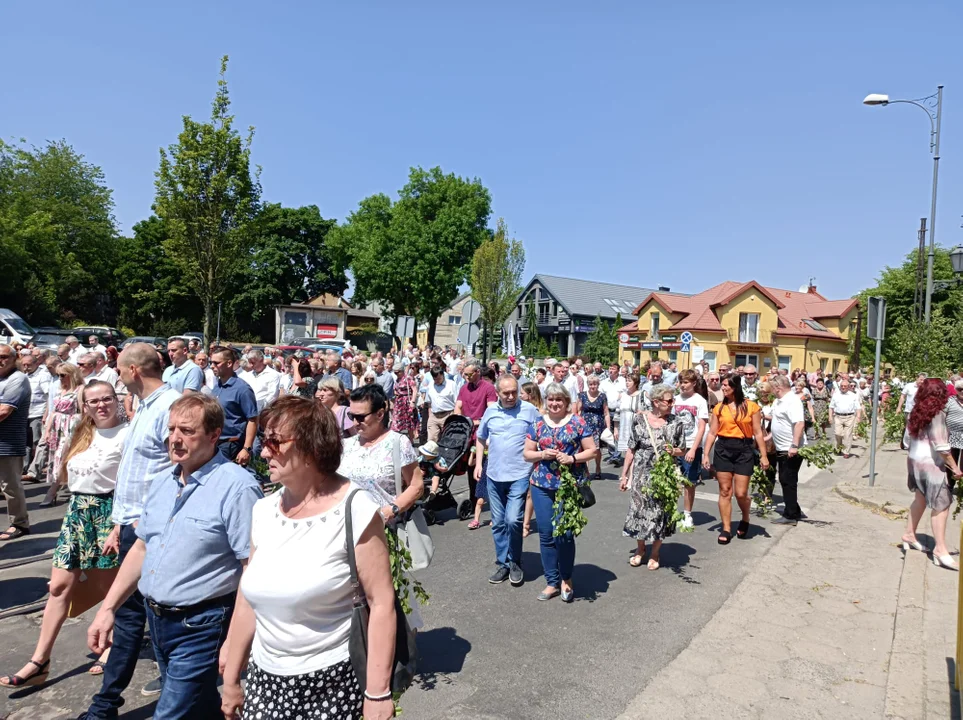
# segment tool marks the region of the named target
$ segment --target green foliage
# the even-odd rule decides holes
[[[503,219],[499,218],[495,232],[490,239],[482,241],[474,253],[471,270],[468,281],[472,291],[472,298],[481,304],[481,317],[485,325],[492,328],[501,327],[515,308],[518,296],[521,291],[521,279],[525,264],[525,253],[521,241],[507,237],[507,227]],[[533,326],[530,318],[529,331]]]
[[[587,337],[582,349],[582,354],[588,357],[593,362],[600,362],[605,366],[617,361],[618,355],[618,347],[617,330],[621,325],[611,327],[597,314],[594,323],[594,329]]]
[[[543,359],[549,357],[550,353],[549,347],[546,339],[541,335],[538,340],[538,344],[536,352],[535,351],[534,356]]]
[[[960,344],[963,339],[960,320],[953,321],[943,316],[941,311],[937,311],[932,314],[930,324],[914,320],[910,320],[897,327],[888,342],[888,359],[894,366],[899,374],[904,377],[913,377],[919,372],[926,372],[929,376],[943,377],[951,367],[958,367],[961,357],[961,348]]]
[[[588,522],[581,505],[581,498],[576,480],[569,466],[554,461],[550,463],[553,470],[560,474],[560,484],[557,491],[553,511],[553,536],[559,537],[567,533],[572,533],[573,537],[578,537]]]
[[[410,574],[412,566],[412,560],[410,552],[400,540],[395,530],[386,526],[385,532],[389,554],[390,565],[393,583],[396,594],[406,615],[411,615],[412,609],[409,598],[409,588],[421,605],[427,605],[430,598],[420,582]]]
[[[832,444],[827,441],[818,441],[800,448],[799,453],[808,465],[813,465],[820,469],[828,469],[832,472],[832,467],[835,462],[835,457]]]
[[[526,306],[526,329],[522,352],[529,358],[540,356],[538,354],[540,343],[544,343],[544,339],[539,336],[537,329],[537,319],[535,305],[534,301],[530,299]]]
[[[883,413],[883,441],[886,443],[901,443],[905,429],[905,417],[903,411],[897,411],[899,399],[899,392],[895,387],[893,392],[892,392],[885,405]]]
[[[429,320],[428,340],[433,343],[437,316],[456,299],[460,287],[467,279],[474,251],[491,235],[486,227],[490,215],[491,195],[478,179],[471,180],[444,173],[437,167],[427,171],[417,167],[410,170],[409,181],[399,193],[399,199],[394,204],[385,194],[374,195],[364,199],[344,224],[329,234],[332,256],[341,269],[350,269],[355,283],[354,301],[360,303],[378,300],[392,316],[411,315]]]
[[[760,465],[756,465],[750,478],[750,495],[752,503],[756,505],[759,516],[764,517],[768,517],[771,513],[773,509],[773,502],[772,497],[773,483],[771,479]]]
[[[680,532],[692,532],[694,528],[686,528],[683,523],[684,515],[678,508],[678,502],[683,487],[692,485],[681,471],[675,457],[664,448],[659,454],[649,474],[649,484],[647,488],[643,488],[642,492],[650,497],[658,503],[668,519],[668,527]]]
[[[203,308],[203,331],[206,338],[212,337],[218,301],[225,297],[231,283],[249,261],[252,242],[251,226],[258,210],[260,187],[256,174],[252,177],[250,166],[250,149],[253,136],[253,126],[244,140],[233,126],[226,76],[228,57],[224,56],[221,62],[221,72],[209,122],[200,123],[187,116],[183,116],[183,128],[176,143],[160,151],[160,164],[155,180],[156,195],[154,210],[165,223],[166,232],[165,251],[186,276],[188,286],[200,300]]]
[[[57,323],[65,311],[98,322],[105,322],[112,313],[112,269],[115,258],[116,230],[111,192],[106,186],[102,169],[88,162],[64,141],[52,141],[40,148],[8,144],[0,140],[0,278],[0,306],[9,307],[36,325]]]

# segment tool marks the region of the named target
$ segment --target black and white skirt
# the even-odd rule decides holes
[[[306,720],[361,720],[363,707],[363,694],[349,660],[307,674],[288,676],[273,675],[260,669],[252,659],[249,664],[242,715],[242,720],[288,720],[292,718],[302,718]]]

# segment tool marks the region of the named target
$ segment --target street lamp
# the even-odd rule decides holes
[[[942,94],[943,86],[939,85],[936,93],[926,97],[915,100],[891,100],[887,94],[871,94],[864,97],[863,104],[871,106],[883,106],[899,103],[915,105],[923,110],[929,118],[931,123],[930,150],[934,157],[930,222],[930,238],[927,262],[927,274],[924,317],[926,323],[930,323],[932,294],[934,289],[933,282],[933,270],[935,251],[936,211],[938,168],[940,156],[940,137]]]
[[[957,275],[963,275],[963,246],[957,245],[950,253],[950,257],[954,274]],[[942,291],[963,284],[963,276],[950,280],[935,281],[934,286],[934,291]]]

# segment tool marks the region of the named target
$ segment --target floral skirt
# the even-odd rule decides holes
[[[245,700],[241,716],[243,720],[292,720],[297,717],[306,720],[361,720],[363,707],[363,694],[352,666],[348,660],[319,670],[301,675],[285,676],[274,675],[259,668],[252,659],[249,664],[245,694]]]
[[[115,525],[111,518],[113,493],[101,495],[78,493],[71,493],[53,558],[53,567],[66,570],[109,569],[118,568],[118,554],[102,555],[103,545]]]

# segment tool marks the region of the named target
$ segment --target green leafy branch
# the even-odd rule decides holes
[[[553,462],[553,470],[558,470],[560,477],[560,484],[556,494],[554,509],[553,529],[553,536],[558,537],[570,532],[576,538],[589,523],[581,507],[581,498],[575,478],[569,466]]]
[[[758,514],[762,517],[768,517],[773,510],[772,489],[772,485],[766,473],[760,465],[756,465],[750,478],[750,494],[752,502],[757,506]]]
[[[820,469],[829,469],[832,473],[832,467],[835,462],[835,456],[833,450],[833,446],[827,441],[818,441],[799,449],[799,454],[809,465],[813,465]]]
[[[642,492],[655,500],[669,519],[668,526],[680,532],[692,532],[694,528],[688,528],[683,524],[684,514],[678,509],[678,502],[683,486],[692,486],[687,478],[683,475],[675,458],[671,453],[671,448],[667,446],[666,450],[659,455],[649,475],[649,484],[647,488],[643,488]]]
[[[412,611],[409,599],[409,586],[420,605],[427,605],[430,597],[418,580],[409,574],[412,567],[412,560],[410,552],[401,542],[395,530],[386,526],[385,531],[387,541],[392,579],[395,591],[406,615],[410,615]]]

